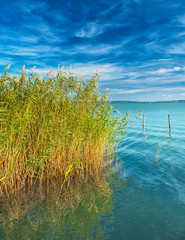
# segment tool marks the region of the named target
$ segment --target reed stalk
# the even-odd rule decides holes
[[[97,71],[88,82],[81,77],[74,74],[71,69],[63,71],[59,68],[55,76],[51,75],[51,71],[42,79],[39,74],[29,73],[24,67],[22,72],[13,76],[8,73],[10,65],[5,70],[0,79],[0,196],[11,195],[22,190],[28,191],[29,190],[46,188],[60,182],[60,194],[62,194],[64,186],[66,189],[72,184],[88,181],[88,179],[100,176],[105,165],[105,160],[111,160],[118,137],[119,133],[124,133],[127,123],[127,117],[120,118],[113,115],[111,102],[107,101],[107,90],[102,96],[99,92],[99,76]]]

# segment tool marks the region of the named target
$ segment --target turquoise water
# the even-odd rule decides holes
[[[125,180],[125,184],[124,188],[118,187],[114,184],[115,192],[114,198],[113,225],[112,231],[110,231],[109,239],[185,239],[185,104],[181,103],[145,103],[143,104],[116,104],[115,106],[123,113],[128,110],[135,114],[141,107],[146,115],[145,124],[145,133],[142,132],[142,119],[138,122],[134,122],[133,127],[128,129],[128,134],[121,143],[118,150],[120,159],[120,169],[125,168],[125,174],[119,176]],[[172,130],[170,136],[168,126],[168,114],[171,114],[171,120]],[[160,148],[158,155],[156,151]]]
[[[77,208],[72,209],[65,213],[61,210],[53,207],[47,201],[40,201],[33,207],[28,205],[20,216],[16,217],[15,216],[1,224],[0,239],[90,239],[147,240],[174,239],[176,240],[185,239],[185,103],[134,103],[130,104],[120,103],[115,103],[114,107],[120,111],[123,116],[126,112],[131,111],[131,119],[142,108],[146,116],[145,121],[145,132],[142,131],[142,118],[138,121],[134,121],[118,148],[118,155],[114,163],[115,172],[107,176],[110,186],[110,194],[105,196],[93,191],[83,204],[79,204]],[[171,121],[172,129],[170,135],[168,127],[168,114],[171,114]],[[6,213],[2,214],[3,220],[7,217]]]

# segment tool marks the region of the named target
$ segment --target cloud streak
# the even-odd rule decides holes
[[[124,1],[120,0],[116,1],[96,0],[92,1],[88,0],[70,1],[63,2],[57,1],[37,1],[29,0],[25,2],[24,0],[16,1],[8,0],[2,2],[0,20],[0,68],[1,72],[10,63],[12,72],[18,71],[25,63],[28,69],[35,65],[37,66],[37,71],[44,73],[57,68],[58,64],[68,66],[72,63],[74,70],[79,73],[81,72],[89,78],[100,67],[100,74],[101,90],[110,89],[109,93],[112,100],[134,100],[151,101],[177,98],[181,98],[185,99],[185,83],[184,78],[185,66],[184,62],[185,52],[185,17],[184,13],[185,9],[184,2],[180,0],[176,3],[172,0],[162,0],[158,2],[154,0],[143,1],[137,0]]]

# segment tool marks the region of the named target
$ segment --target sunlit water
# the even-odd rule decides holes
[[[181,103],[134,103],[130,104],[120,103],[114,103],[114,107],[120,111],[123,116],[128,110],[132,112],[130,119],[142,108],[146,116],[145,123],[145,131],[142,130],[142,118],[138,121],[133,121],[132,127],[129,127],[127,134],[120,143],[118,149],[118,157],[114,163],[115,173],[107,177],[113,194],[108,199],[96,196],[92,204],[87,203],[85,206],[80,206],[65,215],[57,209],[52,210],[43,202],[39,202],[37,206],[33,208],[28,206],[27,211],[19,218],[11,220],[1,227],[0,234],[0,239],[88,239],[147,240],[174,239],[176,240],[185,239],[185,104]],[[171,114],[171,121],[172,129],[170,135],[168,127],[168,114]]]

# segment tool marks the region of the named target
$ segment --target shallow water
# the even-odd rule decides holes
[[[133,123],[133,127],[128,129],[128,135],[122,141],[118,149],[120,160],[120,169],[125,168],[125,174],[119,176],[125,180],[125,187],[121,188],[114,185],[115,192],[114,199],[114,208],[113,213],[114,219],[112,229],[109,235],[109,239],[185,239],[185,104],[181,103],[152,103],[136,104],[115,104],[116,107],[123,113],[129,109],[133,114],[142,108],[146,116],[145,123],[145,132],[142,131],[142,120]],[[168,114],[171,114],[171,120],[172,130],[170,136],[168,126]],[[159,153],[157,155],[157,149],[159,149]]]
[[[112,190],[111,194],[104,196],[99,193],[92,193],[90,198],[86,198],[86,203],[64,214],[61,209],[54,209],[44,201],[39,202],[35,207],[28,206],[23,214],[19,217],[15,217],[1,225],[0,234],[0,239],[115,239],[138,240],[142,239],[146,240],[173,239],[185,239],[185,103],[133,103],[129,104],[121,103],[114,103],[114,108],[118,109],[123,116],[128,111],[132,112],[130,119],[142,108],[146,116],[145,123],[145,132],[142,131],[142,118],[138,121],[134,121],[118,148],[118,157],[114,163],[115,173],[107,177]],[[168,114],[171,114],[171,120],[172,130],[170,135],[168,128]],[[6,218],[6,212],[3,217]]]

